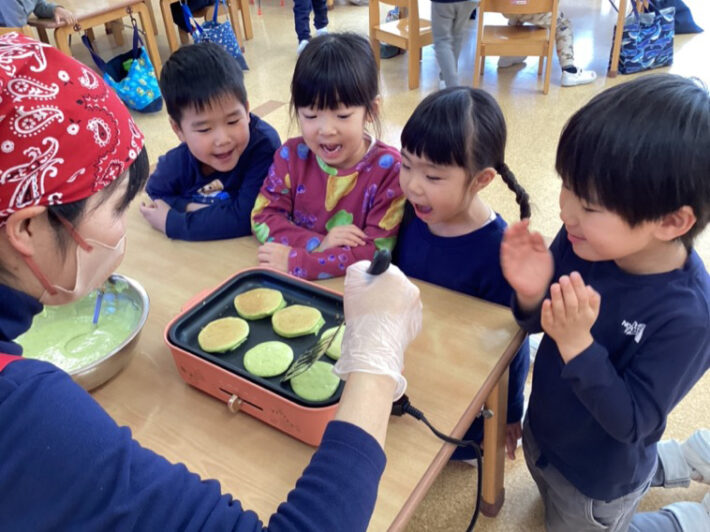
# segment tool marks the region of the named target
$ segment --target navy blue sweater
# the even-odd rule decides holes
[[[399,234],[394,256],[394,261],[406,275],[492,302],[509,306],[513,290],[504,278],[500,266],[500,247],[506,223],[500,216],[483,227],[471,233],[456,237],[441,237],[433,234],[425,223],[414,215],[411,206],[408,202],[405,208],[405,218]],[[512,423],[521,420],[524,404],[523,390],[529,367],[529,346],[526,340],[511,363],[509,377],[507,422]],[[482,440],[483,421],[478,417],[467,432],[464,439]],[[463,449],[455,451],[454,458],[467,458],[468,454]]]
[[[660,274],[634,275],[622,271],[613,261],[589,262],[576,256],[563,227],[550,247],[555,263],[554,279],[576,270],[601,296],[600,314],[591,331],[594,341],[592,345],[565,365],[553,340],[545,334],[536,357],[528,413],[531,428],[542,452],[538,466],[543,467],[549,461],[586,496],[609,501],[631,492],[648,479],[656,465],[656,443],[663,435],[668,414],[710,367],[710,278],[696,251],[691,252],[683,268]],[[529,332],[541,332],[539,309],[531,316],[524,316],[514,307],[521,326]]]
[[[171,238],[196,241],[234,238],[251,234],[250,215],[257,195],[272,162],[275,151],[281,145],[279,137],[273,127],[255,115],[250,114],[250,141],[231,172],[215,172],[207,176],[203,175],[200,162],[192,154],[184,143],[171,150],[159,158],[156,169],[147,182],[146,191],[152,199],[162,199],[171,206],[166,223],[166,235]],[[188,213],[184,210],[197,194],[198,190],[215,179],[221,181],[228,196],[205,208]]]
[[[252,531],[262,530],[264,526],[255,513],[244,509],[238,501],[222,493],[218,481],[201,479],[181,464],[173,464],[134,441],[128,427],[119,427],[101,407],[65,373],[49,363],[23,358],[9,364],[0,375],[0,529],[13,532],[63,530],[155,531],[159,530]],[[376,499],[378,483],[385,466],[385,455],[373,437],[350,423],[332,421],[327,427],[322,443],[287,499],[270,518],[267,529],[321,531],[366,530]],[[33,316],[42,307],[35,299],[0,285],[0,352],[18,353],[19,347],[11,339],[29,327]],[[276,462],[263,467],[278,467]]]

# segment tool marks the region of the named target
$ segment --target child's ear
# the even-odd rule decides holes
[[[663,216],[657,226],[656,233],[657,238],[666,241],[671,241],[676,239],[687,233],[695,224],[697,219],[692,207],[686,205],[673,212]]]
[[[181,142],[185,142],[184,134],[183,133],[181,129],[180,124],[171,118],[169,118],[169,122],[171,126],[172,129]]]
[[[497,174],[496,170],[491,167],[487,167],[482,170],[477,174],[474,177],[471,183],[472,189],[476,193],[484,188],[490,184]]]
[[[381,95],[378,94],[373,100],[371,104],[371,109],[369,113],[366,117],[367,122],[374,122],[376,117],[379,115],[382,100]]]

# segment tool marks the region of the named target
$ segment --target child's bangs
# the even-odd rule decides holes
[[[465,102],[451,94],[447,96],[440,93],[435,93],[422,101],[405,125],[401,135],[402,148],[419,157],[425,158],[435,164],[456,166],[467,168],[467,153],[466,146],[471,134],[462,135],[461,124],[463,115],[467,112]]]
[[[304,67],[298,79],[294,78],[292,85],[292,100],[294,109],[309,107],[316,109],[336,110],[342,105],[348,107],[362,106],[369,109],[371,104],[377,95],[377,88],[370,87],[360,79],[357,71],[346,67],[341,61],[331,61],[332,58],[325,57],[321,64],[310,64]]]

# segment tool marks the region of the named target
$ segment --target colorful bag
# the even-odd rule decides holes
[[[668,66],[673,62],[674,23],[675,7],[669,7],[662,9],[656,8],[653,2],[649,2],[649,11],[641,13],[638,12],[635,0],[631,0],[632,12],[626,19],[623,28],[618,70],[622,74],[630,74],[650,69]]]
[[[236,59],[242,70],[249,70],[248,66],[242,52],[228,15],[226,22],[220,23],[217,20],[220,1],[227,7],[225,0],[215,0],[214,12],[212,20],[206,22],[201,26],[195,19],[191,11],[186,3],[181,3],[187,25],[191,30],[191,34],[195,43],[206,42],[212,42],[221,45],[230,55]]]
[[[114,89],[122,101],[131,109],[146,113],[160,111],[163,103],[161,93],[155,73],[140,36],[136,21],[131,15],[131,20],[133,28],[133,45],[132,50],[115,57],[107,63],[96,53],[91,42],[86,35],[82,35],[82,41],[89,51],[97,67],[103,75],[105,82]]]

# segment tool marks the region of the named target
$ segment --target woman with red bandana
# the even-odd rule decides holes
[[[218,481],[206,481],[137,444],[126,427],[120,427],[67,374],[48,363],[20,357],[22,348],[12,340],[28,329],[42,306],[62,304],[81,298],[104,281],[122,259],[125,248],[125,210],[149,174],[143,136],[115,94],[91,70],[53,48],[14,33],[0,37],[0,527],[3,531],[82,530],[261,530],[263,526],[255,513],[243,510],[239,502],[221,493]],[[348,325],[341,358],[334,371],[347,381],[335,420],[328,425],[322,442],[295,488],[269,521],[268,528],[298,530],[365,530],[372,511],[385,460],[382,449],[392,400],[402,394],[407,384],[401,374],[404,350],[419,329],[422,311],[417,290],[395,266],[376,278],[366,274],[367,262],[353,264],[346,279],[345,313]]]

